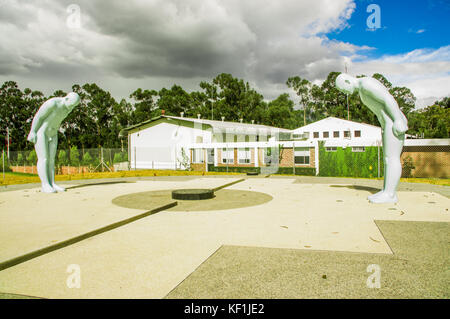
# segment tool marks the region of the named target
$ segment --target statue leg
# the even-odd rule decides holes
[[[404,142],[404,135],[399,138],[394,135],[392,131],[392,123],[390,120],[383,131],[383,150],[384,156],[385,174],[383,191],[372,196],[369,200],[374,203],[394,203],[398,201],[396,192],[401,175],[402,169],[400,158]]]
[[[49,160],[49,142],[47,138],[44,133],[38,133],[37,138],[35,145],[35,149],[37,154],[38,159],[37,164],[37,168],[38,174],[40,178],[42,186],[41,191],[45,193],[54,193],[55,191],[51,185],[51,178],[49,174],[48,168]]]
[[[58,139],[57,135],[53,137],[52,138],[49,144],[50,161],[49,164],[49,172],[51,179],[51,184],[53,189],[58,192],[64,192],[65,188],[62,187],[55,184],[55,160],[57,149]]]

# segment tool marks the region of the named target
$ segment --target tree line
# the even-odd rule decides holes
[[[122,129],[160,115],[163,109],[166,115],[180,116],[181,111],[185,117],[196,117],[198,113],[204,119],[235,121],[251,122],[289,129],[297,128],[309,123],[331,116],[375,125],[379,124],[374,114],[361,103],[357,92],[348,96],[335,88],[335,80],[340,72],[331,72],[322,84],[318,85],[298,76],[289,77],[286,82],[286,92],[269,102],[247,82],[225,73],[220,74],[209,82],[205,81],[199,82],[199,90],[188,92],[178,85],[158,90],[140,88],[131,93],[128,99],[115,100],[110,93],[94,83],[81,85],[73,85],[72,90],[80,95],[82,101],[63,122],[59,134],[59,149],[69,149],[75,145],[78,149],[97,148],[117,148],[126,147],[127,139],[119,138],[119,133]],[[0,138],[4,147],[6,143],[7,128],[9,128],[10,150],[25,150],[33,148],[32,144],[26,141],[33,117],[42,103],[49,98],[64,96],[68,93],[58,90],[48,97],[39,91],[34,91],[28,88],[22,91],[14,81],[5,81],[0,89]],[[408,133],[426,138],[448,138],[450,133],[450,125],[449,96],[421,110],[414,110],[416,99],[410,89],[403,87],[395,87],[382,75],[377,73],[372,76],[381,81],[395,98],[409,122]],[[295,103],[290,97],[288,90],[295,90],[300,108],[294,108]]]

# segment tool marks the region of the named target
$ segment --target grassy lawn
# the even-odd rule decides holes
[[[122,177],[134,177],[157,176],[192,176],[215,175],[240,175],[237,173],[203,172],[195,171],[185,171],[163,170],[139,170],[135,171],[104,172],[86,173],[67,175],[56,175],[56,181],[65,181],[87,179],[119,178]],[[40,180],[37,174],[15,173],[7,172],[9,173],[5,173],[5,178],[0,174],[0,185],[26,184],[27,183],[40,183]]]
[[[86,173],[67,175],[56,175],[56,181],[65,181],[85,179],[94,179],[110,178],[131,177],[160,176],[192,176],[215,175],[239,175],[242,173],[211,172],[188,171],[160,170],[139,170],[135,171],[105,172]],[[37,174],[15,173],[7,172],[9,173],[5,173],[5,178],[0,174],[0,185],[7,185],[31,183],[40,183],[40,180]],[[450,186],[450,179],[426,178],[401,178],[401,182],[422,183],[432,184],[444,186]],[[376,179],[381,180],[384,178],[373,178]],[[280,175],[291,176],[291,175],[280,174]]]

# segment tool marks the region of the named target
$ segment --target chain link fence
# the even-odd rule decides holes
[[[128,151],[120,149],[101,148],[87,149],[79,149],[73,147],[66,150],[57,150],[55,158],[55,174],[73,174],[97,172],[112,171],[123,169],[128,169]],[[2,153],[2,170],[5,172],[12,172],[33,174],[37,174],[37,170],[36,166],[38,157],[35,150],[13,151],[8,152],[4,150]]]
[[[360,147],[362,146],[328,147],[320,143],[318,149],[301,147],[289,147],[268,149],[256,148],[236,148],[224,149],[200,148],[196,149],[165,147],[131,147],[129,155],[127,149],[96,148],[92,149],[79,149],[75,147],[65,150],[58,150],[55,159],[55,173],[65,175],[124,170],[149,169],[192,170],[201,170],[223,172],[257,172],[261,174],[277,174],[310,175],[337,177],[384,178],[384,161],[383,148],[379,146]],[[450,145],[440,146],[405,146],[401,155],[402,177],[433,178],[450,178]],[[0,162],[1,167],[0,173],[11,172],[37,174],[37,156],[35,150],[14,151],[8,152],[3,149]]]

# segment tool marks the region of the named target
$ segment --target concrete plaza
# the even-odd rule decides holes
[[[402,184],[399,189],[397,204],[370,204],[366,197],[381,187],[381,181],[292,177],[251,178],[246,176],[196,177],[186,178],[159,178],[118,180],[114,183],[88,185],[88,181],[65,184],[70,188],[65,193],[42,194],[37,187],[23,186],[0,192],[0,264],[6,265],[0,272],[0,291],[4,296],[19,295],[53,298],[181,298],[266,297],[270,298],[361,297],[410,297],[400,289],[417,276],[427,276],[427,255],[411,246],[427,247],[429,240],[435,246],[448,241],[450,223],[448,188],[443,186]],[[403,259],[420,261],[420,271],[399,282],[385,294],[373,295],[373,289],[366,288],[366,279],[370,274],[365,271],[372,257],[388,259],[387,266],[404,251],[411,252]],[[303,285],[298,294],[291,293],[298,281],[293,271],[304,271],[313,267],[320,272],[344,268],[344,258],[348,265],[361,265],[362,273],[352,279],[352,285],[357,285],[357,296],[345,292],[345,285],[312,283]],[[167,191],[182,188],[215,188],[235,182],[216,192],[216,198],[197,204],[183,203],[158,211],[158,207],[174,204]],[[430,283],[431,294],[423,293],[422,297],[449,297],[448,271],[439,272],[442,267],[448,267],[448,245],[447,250],[439,248],[433,255],[442,263],[432,274],[434,282],[442,282],[444,287]],[[67,287],[68,266],[79,265],[81,288]],[[425,237],[415,244],[406,240],[412,236],[412,229]],[[258,281],[253,286],[239,280],[241,268],[243,277]],[[136,220],[109,228],[105,227],[134,217],[139,216]],[[389,239],[398,240],[402,248],[396,251]],[[72,243],[68,240],[87,233],[93,234]],[[288,290],[279,288],[282,281],[291,283]],[[51,250],[45,248],[62,242],[66,244]],[[7,266],[9,260],[19,260],[14,266]],[[323,259],[323,271],[317,261]],[[154,213],[141,215],[156,208]],[[101,233],[91,233],[104,227]],[[266,287],[279,287],[273,289],[268,292]],[[401,243],[402,234],[406,241]]]

